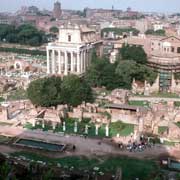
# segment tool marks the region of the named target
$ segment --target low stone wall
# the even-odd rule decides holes
[[[165,101],[169,102],[168,101],[170,102],[175,101],[173,102],[177,101],[175,102],[180,102],[180,98],[170,98],[156,97],[146,97],[132,96],[133,97],[129,97],[129,101],[147,101],[155,103],[158,102]]]

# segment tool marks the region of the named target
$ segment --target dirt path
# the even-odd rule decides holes
[[[37,131],[23,130],[25,129],[14,127],[5,127],[1,128],[0,126],[0,134],[5,135],[13,136],[13,137],[17,136],[23,138],[27,138],[38,139],[51,142],[55,142],[63,144],[72,144],[76,145],[77,148],[75,152],[57,153],[54,154],[54,157],[58,157],[74,155],[84,155],[88,156],[99,155],[106,155],[110,154],[115,155],[125,155],[130,157],[143,158],[155,158],[164,154],[176,156],[178,158],[180,158],[180,150],[177,150],[172,147],[168,147],[160,145],[156,145],[155,147],[148,149],[142,152],[134,152],[136,153],[125,151],[121,151],[116,147],[118,146],[113,145],[102,140],[100,146],[99,143],[100,140],[96,139],[86,138],[78,136],[63,136],[56,134],[47,132]],[[0,151],[6,153],[10,153],[18,150],[16,149],[18,148],[9,147],[2,145],[0,147]]]

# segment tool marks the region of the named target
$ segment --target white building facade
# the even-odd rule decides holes
[[[86,72],[86,71],[88,67],[91,63],[92,50],[97,41],[97,39],[95,31],[89,29],[89,28],[76,25],[69,24],[67,25],[61,26],[59,30],[59,36],[58,41],[53,43],[49,43],[46,50],[47,50],[47,74],[55,74],[63,76],[65,76],[69,74],[73,74],[80,75]]]

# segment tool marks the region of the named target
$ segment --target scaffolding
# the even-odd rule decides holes
[[[160,77],[159,82],[160,91],[163,92],[168,92],[170,90],[172,77],[172,72],[171,72],[160,70],[159,77]]]

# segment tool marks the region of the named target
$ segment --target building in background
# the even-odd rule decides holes
[[[146,53],[147,53],[148,59],[148,66],[156,70],[159,74],[159,90],[162,91],[169,92],[173,92],[176,90],[176,86],[174,84],[174,74],[180,72],[180,41],[179,37],[173,36],[167,36],[169,37],[163,36],[133,36],[121,40],[115,44],[114,48],[121,48],[124,43],[131,45],[142,46]],[[174,86],[172,90],[172,85]]]
[[[57,1],[57,2],[54,3],[53,16],[54,18],[59,19],[60,19],[62,15],[61,4],[61,3]]]

